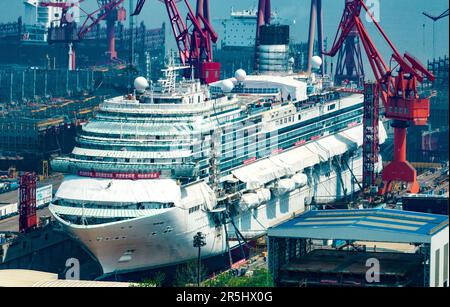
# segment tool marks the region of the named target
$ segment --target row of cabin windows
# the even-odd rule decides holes
[[[252,155],[256,155],[257,158],[260,158],[270,154],[273,150],[281,148],[285,150],[294,146],[299,140],[298,134],[294,133],[289,133],[279,136],[278,143],[272,143],[268,138],[266,141],[265,148],[262,148],[264,145],[258,146],[254,143],[252,146],[242,147],[236,150],[236,146],[233,146],[233,150],[229,153],[229,158],[222,159],[220,166],[221,170],[229,169],[240,165]],[[315,130],[306,134],[302,135],[301,138],[306,141],[317,135],[321,135],[325,130],[333,133],[341,129],[346,127],[354,119],[350,119],[334,126],[332,130],[326,129],[321,129]],[[225,148],[222,152],[222,156],[225,157],[226,153]]]
[[[189,214],[191,214],[200,210],[200,205],[199,205],[197,206],[196,206],[189,208]]]
[[[184,159],[141,159],[119,158],[114,158],[89,156],[79,155],[74,155],[74,158],[87,161],[97,161],[125,163],[152,163],[150,164],[159,163],[183,163],[187,161]]]

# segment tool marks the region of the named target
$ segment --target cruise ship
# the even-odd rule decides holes
[[[206,244],[202,249],[202,257],[206,258],[227,253],[239,237],[249,239],[264,235],[267,229],[309,209],[347,197],[360,189],[359,182],[362,178],[363,110],[363,94],[338,91],[328,79],[309,74],[248,75],[242,70],[237,71],[235,77],[204,86],[197,80],[179,77],[182,67],[171,65],[164,72],[164,77],[147,88],[146,80],[136,80],[136,94],[106,99],[93,119],[84,125],[76,140],[76,146],[69,156],[56,158],[51,163],[53,169],[66,174],[50,208],[52,214],[64,229],[83,244],[100,263],[104,274],[123,273],[171,266],[197,258],[197,249],[193,247],[193,237],[200,231],[205,237]],[[386,139],[386,132],[380,124],[380,143]],[[377,168],[381,172],[381,157]]]

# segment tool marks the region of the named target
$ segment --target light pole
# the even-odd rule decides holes
[[[197,284],[199,288],[200,286],[200,274],[201,254],[201,247],[205,246],[206,244],[206,236],[201,232],[197,232],[193,239],[193,244],[194,248],[198,248],[198,252],[197,271]]]

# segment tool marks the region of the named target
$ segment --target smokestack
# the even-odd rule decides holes
[[[271,4],[270,0],[259,0],[258,10],[257,15],[257,27],[256,31],[255,52],[255,62],[254,66],[256,71],[258,71],[259,56],[258,49],[260,43],[261,27],[265,25],[269,25],[271,22]]]
[[[312,58],[314,55],[315,29],[317,22],[318,34],[318,41],[319,55],[322,59],[323,64],[324,63],[323,59],[324,57],[322,53],[323,51],[323,21],[322,4],[322,0],[311,0],[311,4],[310,21],[309,27],[308,50],[308,57],[307,72],[311,72],[312,68]],[[324,66],[322,63],[321,73],[324,74]]]

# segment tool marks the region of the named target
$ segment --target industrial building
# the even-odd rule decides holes
[[[369,209],[367,210],[345,210],[309,211],[285,223],[268,230],[268,248],[269,266],[276,286],[326,286],[347,287],[351,286],[396,287],[414,286],[437,287],[448,286],[449,278],[448,267],[449,263],[448,252],[448,216],[384,209]],[[394,243],[399,245],[409,245],[413,248],[407,253],[396,250],[395,244],[388,252],[375,249],[367,250],[369,244],[381,245],[385,243]],[[373,269],[378,280],[373,281],[366,275]],[[378,269],[372,265],[377,261]]]
[[[132,283],[116,282],[92,281],[68,280],[64,280],[58,279],[58,274],[28,270],[0,270],[0,287],[53,287],[78,287],[76,288],[85,287],[130,287]]]

